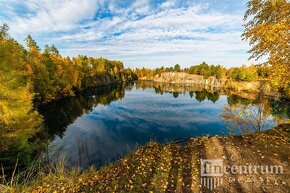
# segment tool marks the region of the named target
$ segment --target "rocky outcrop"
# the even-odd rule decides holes
[[[226,80],[224,79],[218,79],[212,76],[206,79],[204,76],[199,75],[195,75],[182,72],[167,72],[163,73],[155,75],[153,81],[156,82],[176,83],[185,84],[190,84],[207,85],[215,87],[224,87]]]
[[[217,92],[223,90],[219,87],[215,87],[207,85],[195,84],[180,84],[168,83],[154,82],[153,85],[154,88],[158,89],[162,92],[175,92],[182,93],[194,91],[201,91],[205,90],[212,93]]]
[[[201,92],[212,93],[217,93],[220,95],[234,95],[245,99],[254,100],[258,98],[261,93],[256,91],[257,92],[250,92],[240,89],[246,89],[242,87],[238,89],[221,87],[215,87],[207,85],[193,84],[179,84],[163,82],[156,82],[149,80],[147,81],[138,81],[136,85],[136,89],[154,88],[156,93],[162,93],[166,92],[173,93],[177,93],[182,94],[188,92]],[[279,99],[279,97],[277,94],[273,95],[268,94],[270,97],[275,99]]]
[[[212,76],[206,79],[204,76],[185,73],[183,72],[163,72],[165,73],[158,74],[154,76],[153,81],[157,83],[181,84],[186,85],[199,85],[205,87],[224,88],[230,91],[231,90],[235,92],[236,93],[247,94],[251,94],[255,93],[257,95],[267,95],[271,97],[277,98],[281,97],[279,93],[271,91],[271,87],[268,81],[266,80],[251,81],[251,82],[242,81],[238,82],[223,78],[219,79],[215,78],[217,77]]]

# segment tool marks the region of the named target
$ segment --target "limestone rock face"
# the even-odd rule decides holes
[[[152,80],[154,83],[158,83],[164,85],[169,89],[175,85],[172,84],[181,84],[184,86],[190,86],[194,85],[197,87],[209,89],[213,91],[219,89],[226,89],[229,91],[231,91],[240,96],[244,96],[251,93],[252,94],[267,95],[277,99],[282,96],[278,93],[273,91],[268,80],[260,80],[248,82],[244,81],[235,81],[224,78],[218,79],[212,75],[207,79],[200,75],[189,74],[184,72],[164,72],[156,75],[152,78],[148,79],[145,78],[145,80]]]
[[[207,85],[215,87],[223,87],[226,81],[227,80],[222,79],[218,79],[212,76],[207,79],[200,75],[195,75],[182,72],[167,72],[163,73],[155,75],[153,81],[158,82],[174,83],[187,84],[192,84]]]

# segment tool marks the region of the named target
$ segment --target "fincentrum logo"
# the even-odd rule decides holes
[[[201,159],[201,169],[200,167],[201,175],[201,185],[208,188],[208,189],[212,190],[218,187],[222,184],[223,180],[222,176],[223,176],[224,173],[223,168],[223,160],[219,159]]]
[[[284,169],[282,165],[258,165],[254,164],[242,165],[224,165],[223,160],[221,159],[201,159],[201,166],[200,170],[201,174],[201,185],[206,188],[212,190],[222,185],[223,181],[223,175],[225,174],[238,175],[236,174],[243,175],[255,175],[255,174],[259,175],[278,174],[282,174],[284,173]]]

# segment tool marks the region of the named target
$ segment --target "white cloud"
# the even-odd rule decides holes
[[[7,21],[10,25],[12,33],[46,32],[61,31],[65,31],[74,29],[78,23],[84,19],[91,18],[95,15],[98,4],[98,0],[40,0],[30,0],[19,3],[6,1],[6,5],[12,5],[8,7],[12,7],[16,5],[21,6],[22,10],[13,10],[15,11],[24,12],[28,12],[24,18],[21,13],[17,13],[21,16],[16,17],[14,12],[10,21]]]
[[[160,4],[160,8],[162,9],[166,9],[174,7],[176,3],[176,0],[169,0],[167,1],[166,1]]]
[[[39,34],[43,41],[60,45],[62,54],[72,56],[80,54],[86,54],[92,56],[100,56],[125,61],[130,67],[139,66],[158,66],[162,65],[167,66],[179,63],[184,66],[188,66],[194,64],[204,61],[217,64],[218,63],[228,66],[233,65],[240,65],[244,63],[248,63],[246,51],[248,48],[247,44],[241,40],[243,16],[240,14],[220,12],[212,8],[210,4],[197,4],[192,1],[187,1],[185,6],[180,6],[180,1],[176,0],[168,0],[158,5],[152,5],[149,0],[136,0],[131,5],[120,7],[117,0],[108,1],[94,0],[73,0],[69,1],[45,0],[38,1],[34,0],[28,0],[24,6],[30,11],[27,17],[15,17],[10,22],[12,25],[13,33],[28,33],[32,31]],[[99,9],[108,9],[109,16],[101,17],[94,20],[92,19]],[[46,35],[52,32],[62,32]]]

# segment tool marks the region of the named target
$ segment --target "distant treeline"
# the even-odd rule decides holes
[[[144,78],[145,77],[149,79],[151,79],[157,74],[159,74],[165,72],[185,72],[191,74],[201,75],[207,78],[211,76],[214,76],[219,79],[222,78],[226,78],[226,77],[232,80],[239,81],[254,81],[258,79],[259,78],[268,78],[269,74],[270,67],[269,66],[261,65],[256,65],[246,66],[244,65],[240,67],[234,67],[227,69],[223,67],[220,65],[210,65],[205,62],[202,63],[198,65],[194,65],[188,68],[181,69],[180,65],[178,64],[177,64],[173,67],[168,67],[164,68],[164,67],[154,69],[144,68],[138,69],[137,67],[134,71],[136,75],[140,78]]]
[[[15,70],[19,74],[13,74],[14,78],[20,78],[20,74],[25,80],[25,81],[30,83],[35,94],[35,98],[44,101],[51,100],[65,96],[73,95],[76,90],[81,90],[89,87],[116,82],[125,82],[134,79],[134,75],[130,69],[124,69],[123,63],[119,61],[112,61],[102,58],[95,58],[84,56],[79,56],[72,58],[66,57],[62,57],[57,49],[54,45],[50,46],[46,45],[42,52],[37,44],[30,35],[25,39],[27,47],[27,49],[11,38],[7,35],[8,26],[4,24],[0,29],[1,53],[0,57],[1,61],[1,75],[3,70],[11,71]]]

